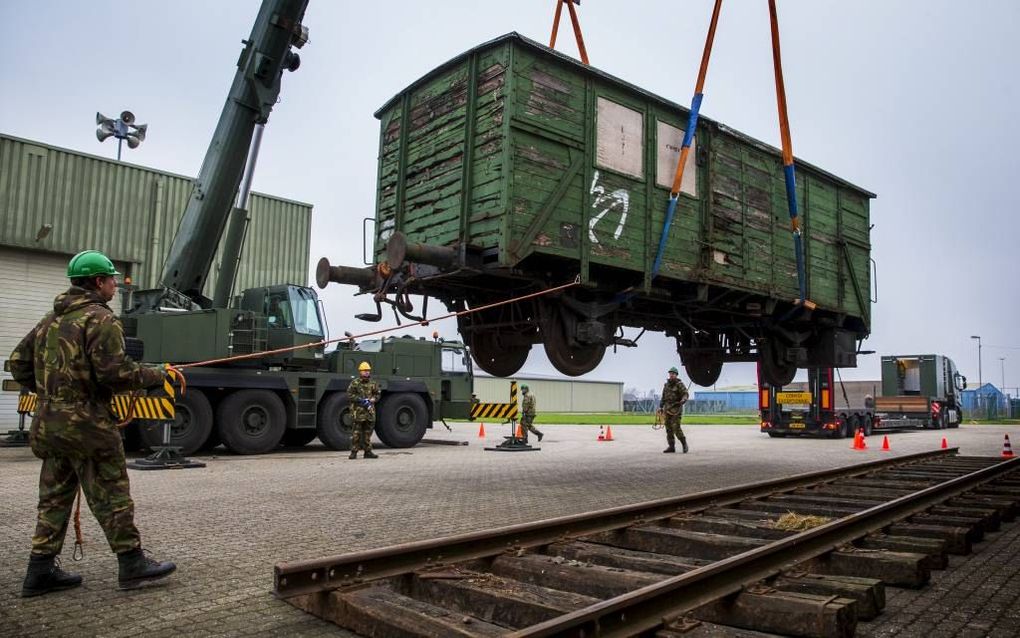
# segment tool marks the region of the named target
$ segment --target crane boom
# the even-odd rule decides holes
[[[238,68],[183,216],[163,267],[159,289],[136,293],[136,312],[150,312],[162,307],[182,308],[209,307],[210,303],[202,292],[242,177],[255,126],[266,123],[279,95],[283,70],[295,71],[301,62],[299,56],[290,47],[301,48],[307,41],[308,30],[301,24],[308,0],[264,0],[252,30],[238,61]],[[238,255],[224,254],[223,262],[236,261]]]

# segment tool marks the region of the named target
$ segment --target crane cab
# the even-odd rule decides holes
[[[320,302],[314,290],[308,287],[288,284],[247,289],[242,293],[238,309],[260,317],[259,323],[264,326],[265,350],[274,350],[319,342],[326,339],[324,319]],[[268,356],[263,361],[267,366],[308,367],[319,367],[324,357],[324,345]]]

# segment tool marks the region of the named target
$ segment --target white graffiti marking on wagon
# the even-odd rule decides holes
[[[624,189],[617,189],[607,193],[605,187],[599,183],[600,172],[596,170],[593,176],[590,192],[594,197],[592,203],[592,208],[598,211],[589,221],[589,238],[592,244],[599,244],[598,240],[594,232],[595,225],[612,210],[619,210],[620,218],[613,236],[616,241],[620,238],[627,220],[629,208],[629,193]]]

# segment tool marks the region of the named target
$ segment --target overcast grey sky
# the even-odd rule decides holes
[[[1020,339],[1017,335],[1020,226],[1015,188],[1020,177],[1020,127],[1016,123],[1020,93],[1020,3],[1010,0],[963,3],[950,0],[778,0],[786,85],[795,155],[878,194],[871,207],[879,299],[867,348],[882,354],[942,353],[952,357],[974,384],[978,376],[975,335],[983,336],[984,381],[1000,382],[1000,357],[1005,357],[1006,386],[1020,386]],[[94,112],[113,115],[130,108],[150,129],[142,147],[125,153],[128,161],[192,176],[198,171],[259,3],[255,0],[106,1],[0,0],[0,87],[0,131],[95,154],[115,156],[114,144],[99,145],[94,136]],[[335,263],[354,265],[361,260],[361,219],[374,212],[378,124],[371,114],[401,89],[442,62],[488,39],[512,31],[547,42],[554,0],[491,3],[463,0],[366,2],[311,0],[305,21],[312,35],[298,72],[286,75],[280,101],[267,128],[254,181],[256,190],[315,204],[310,268],[323,255]],[[712,0],[585,0],[579,11],[592,65],[676,102],[689,104],[712,4]],[[732,0],[724,2],[701,113],[774,145],[779,145],[766,0]],[[590,376],[644,388],[657,387],[676,360],[671,339],[647,334],[638,349],[610,353]],[[371,329],[352,315],[366,309],[345,286],[322,290],[333,334]],[[755,382],[752,364],[727,364],[717,386]],[[843,378],[877,379],[879,355],[871,355]],[[553,373],[539,346],[534,348],[524,372]],[[576,56],[568,21],[557,48]],[[436,327],[452,338],[456,329],[451,322]]]

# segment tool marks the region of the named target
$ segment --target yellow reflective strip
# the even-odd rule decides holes
[[[137,418],[151,418],[148,411],[146,399],[139,399],[135,404],[134,416]]]

